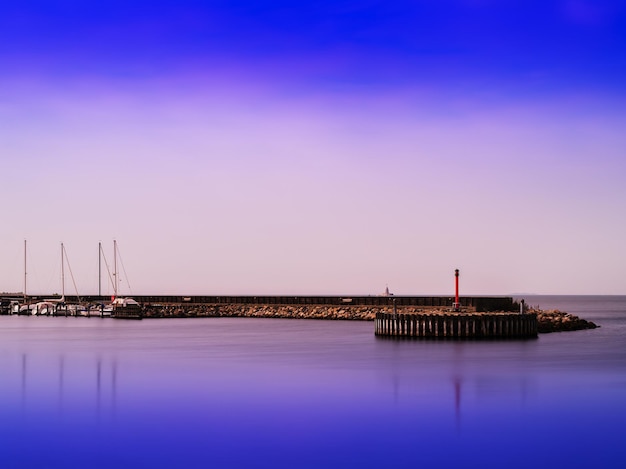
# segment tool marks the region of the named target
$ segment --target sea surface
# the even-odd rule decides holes
[[[626,296],[525,296],[527,304],[568,311],[600,324],[600,329],[539,335],[539,339],[512,341],[441,341],[395,340],[374,337],[374,322],[233,318],[161,319],[130,321],[107,319],[0,316],[0,467],[5,468],[443,468],[626,468]]]

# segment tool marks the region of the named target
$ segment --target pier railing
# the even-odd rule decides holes
[[[137,295],[136,295],[131,296],[141,304],[233,304],[256,305],[322,305],[363,306],[390,306],[394,304],[398,306],[430,307],[437,308],[452,306],[454,298],[447,296],[309,296],[204,296]],[[518,308],[511,297],[460,297],[459,301],[462,308],[470,308],[476,311],[512,311]],[[99,302],[104,297],[90,296],[83,296],[82,300],[90,302]],[[67,301],[74,301],[74,297],[66,296]]]

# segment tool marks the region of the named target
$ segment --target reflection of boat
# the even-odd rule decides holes
[[[119,319],[142,319],[143,315],[141,305],[135,300],[131,298],[115,298],[111,304],[112,312],[111,317]]]

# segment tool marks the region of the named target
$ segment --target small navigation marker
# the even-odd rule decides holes
[[[453,304],[453,311],[458,312],[462,309],[460,308],[459,293],[459,269],[455,269],[455,301]]]

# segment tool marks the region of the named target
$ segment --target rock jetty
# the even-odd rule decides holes
[[[557,310],[536,310],[538,325],[538,333],[544,333],[581,330],[598,328],[599,326],[592,322],[571,314]]]
[[[277,318],[374,321],[377,312],[392,313],[394,307],[343,305],[339,306],[327,305],[269,305],[215,304],[151,304],[143,306],[143,318],[222,317]],[[599,327],[593,323],[567,313],[555,310],[545,311],[538,309],[534,309],[528,312],[537,314],[539,333],[588,329]],[[451,314],[448,309],[405,306],[400,306],[395,309],[398,314]],[[476,313],[467,309],[459,314]]]
[[[202,304],[198,305],[149,305],[144,308],[144,318],[190,317],[236,317],[259,318],[284,318],[338,320],[357,320],[370,321],[374,320],[376,313],[382,310],[391,309],[372,306],[341,306],[319,305],[245,305],[237,304],[219,305]]]

